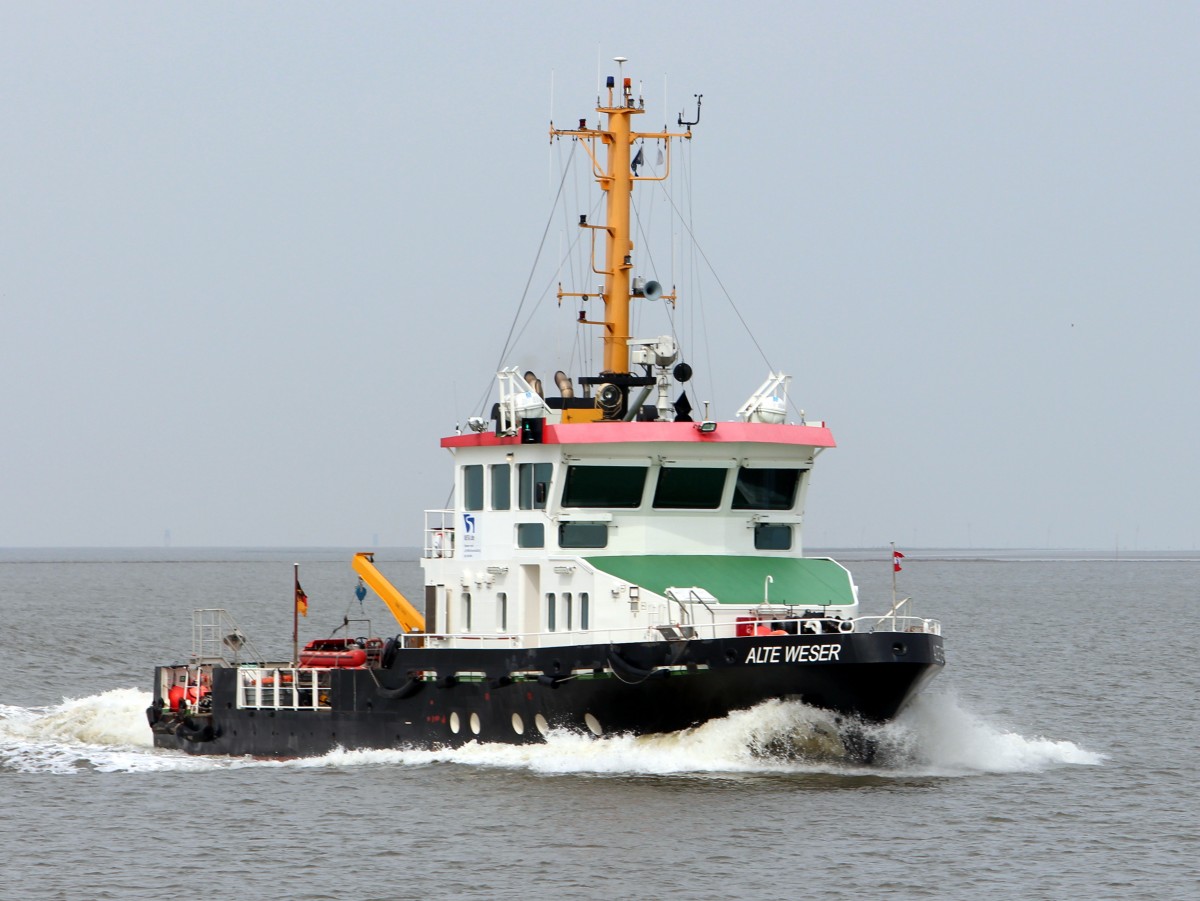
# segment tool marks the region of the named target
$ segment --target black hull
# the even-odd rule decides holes
[[[469,742],[540,743],[542,727],[634,734],[673,732],[773,699],[791,699],[868,721],[890,720],[944,663],[942,637],[926,633],[854,633],[572,646],[536,649],[407,649],[399,652],[389,668],[333,670],[328,709],[238,709],[237,700],[238,669],[214,667],[211,712],[183,718],[171,712],[152,717],[155,746],[194,754],[287,757],[320,755],[336,748],[455,747]]]

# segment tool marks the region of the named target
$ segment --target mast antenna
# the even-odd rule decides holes
[[[682,111],[679,115],[677,124],[680,126],[690,127],[697,124],[700,120],[700,109],[703,94],[695,94],[696,102],[696,119],[692,121],[684,121]]]

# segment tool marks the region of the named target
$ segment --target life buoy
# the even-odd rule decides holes
[[[445,533],[441,530],[434,530],[432,537],[432,549],[435,557],[444,557]]]

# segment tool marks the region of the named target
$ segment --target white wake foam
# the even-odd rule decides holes
[[[729,776],[736,774],[807,774],[870,775],[882,777],[955,776],[989,773],[1036,772],[1060,766],[1100,764],[1105,758],[1070,741],[1027,737],[992,725],[959,705],[951,694],[921,695],[898,721],[882,726],[841,725],[830,715],[795,702],[769,702],[682,733],[657,736],[608,736],[601,739],[569,732],[554,732],[546,743],[520,746],[473,743],[458,749],[337,750],[321,757],[284,761],[268,761],[245,758],[199,757],[154,749],[144,712],[151,695],[134,689],[120,689],[46,708],[0,707],[0,770],[46,773],[192,771],[247,767],[338,768],[361,766],[420,766],[440,763],[519,770],[542,774]],[[849,762],[845,756],[846,740],[869,738],[879,750],[874,765]]]
[[[962,707],[954,695],[938,693],[918,696],[897,722],[884,727],[885,740],[898,741],[902,756],[914,768],[926,767],[929,773],[937,775],[964,775],[978,773],[1038,772],[1059,766],[1074,765],[1100,765],[1107,755],[1087,750],[1068,740],[1056,740],[1039,736],[1030,738],[988,723],[981,717]]]
[[[149,693],[131,689],[119,689],[80,699],[66,699],[58,706],[28,708],[0,705],[0,770],[28,772],[75,772],[83,769],[106,770],[135,770],[137,757],[150,757],[151,736],[144,712],[150,701]]]

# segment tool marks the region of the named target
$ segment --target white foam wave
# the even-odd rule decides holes
[[[567,732],[554,732],[546,743],[521,746],[473,743],[456,749],[337,750],[320,757],[278,761],[243,758],[200,757],[153,749],[144,711],[150,700],[150,693],[123,688],[45,708],[0,707],[0,770],[47,773],[193,771],[249,767],[316,768],[370,766],[421,766],[441,763],[527,771],[539,774],[733,776],[739,774],[806,774],[869,775],[885,777],[954,776],[988,773],[1037,772],[1059,766],[1101,764],[1105,757],[1066,740],[1030,738],[997,727],[962,707],[951,694],[921,695],[898,721],[882,726],[838,723],[830,714],[793,702],[768,702],[679,734],[637,737],[618,735],[599,738]],[[873,766],[849,761],[846,746],[866,738],[879,750]]]
[[[1039,772],[1059,766],[1076,765],[1101,765],[1107,756],[1087,750],[1068,740],[1056,740],[1039,736],[1030,738],[988,723],[981,717],[962,707],[953,693],[920,695],[896,722],[884,728],[892,741],[899,741],[911,766],[928,768],[929,773],[940,775],[961,775],[979,773]]]
[[[0,769],[28,772],[76,772],[82,770],[120,770],[136,768],[132,762],[138,758],[151,756],[146,752],[153,744],[144,711],[150,702],[149,693],[131,689],[118,689],[79,699],[66,699],[58,706],[28,708],[0,705]]]

